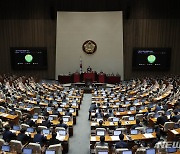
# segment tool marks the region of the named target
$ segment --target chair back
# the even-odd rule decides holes
[[[30,125],[25,124],[21,124],[21,128],[26,129],[31,126],[28,126]]]
[[[53,150],[57,151],[56,152],[56,154],[62,154],[62,145],[60,144],[56,144],[54,145],[50,145],[48,149]]]
[[[134,129],[137,129],[141,134],[145,133],[144,127],[137,127]]]
[[[144,115],[142,114],[136,114],[135,118],[138,119],[142,122],[143,120]]]
[[[164,127],[164,131],[167,132],[170,128],[170,130],[174,128],[175,123],[173,122],[165,122]]]
[[[34,154],[35,153],[39,153],[40,154],[41,152],[41,145],[37,143],[29,143],[27,146],[27,148],[32,148]]]
[[[22,145],[21,141],[15,140],[11,140],[9,144],[11,148],[12,151],[16,151],[17,153],[21,153],[22,151],[23,146]]]
[[[107,154],[109,154],[109,147],[107,146],[96,146],[95,150],[95,154],[98,154],[100,152],[105,152],[103,153],[107,152]]]
[[[130,116],[122,116],[122,120],[127,120],[128,121]]]
[[[122,154],[123,151],[127,151],[129,149],[125,148],[119,148],[115,150],[115,154]]]

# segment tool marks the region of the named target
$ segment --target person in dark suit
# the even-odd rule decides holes
[[[92,72],[92,68],[89,66],[87,69],[88,74],[89,73]]]
[[[63,119],[60,119],[60,123],[56,126],[58,127],[62,127],[66,129],[67,129],[68,126],[64,123],[63,124]]]
[[[96,108],[96,103],[92,103],[89,109],[89,116],[88,120],[90,120],[92,110],[95,110]]]
[[[176,121],[177,123],[180,118],[180,115],[178,115],[178,110],[174,110],[174,116],[173,116],[169,119],[172,119],[170,120],[176,123]]]
[[[3,133],[3,138],[5,142],[10,142],[12,139],[16,139],[16,134],[11,132],[10,130],[10,126],[8,125],[5,126],[5,131]]]
[[[35,122],[32,120],[30,115],[28,115],[26,121],[25,119],[25,123],[31,127],[35,126]]]
[[[161,115],[161,116],[157,118],[157,124],[160,125],[164,125],[165,122],[168,122],[167,116],[164,114]]]
[[[98,142],[97,141],[96,146],[108,146],[108,143],[105,142],[105,136],[100,136],[100,142]]]
[[[66,116],[72,116],[72,114],[73,113],[69,112],[69,108],[68,107],[65,113]]]
[[[120,141],[116,143],[115,147],[116,149],[121,148],[128,148],[128,144],[122,140],[124,140],[124,136],[125,135],[121,134],[119,136]]]
[[[49,147],[50,145],[59,144],[60,142],[57,138],[56,140],[57,133],[55,131],[53,134],[52,132],[52,137],[49,141],[48,143]]]
[[[131,127],[131,129],[135,129],[137,127],[142,127],[141,123],[140,125],[140,120],[138,119],[136,119],[136,124]]]
[[[50,128],[51,127],[51,123],[49,119],[47,118],[49,117],[45,117],[45,119],[42,123],[42,126],[47,126],[45,127]]]
[[[114,117],[114,112],[113,114],[112,109],[109,109],[108,117]]]
[[[102,114],[101,109],[99,109],[99,111],[95,114],[95,118],[103,118],[103,112]]]
[[[23,145],[27,143],[29,140],[30,142],[30,137],[25,134],[25,130],[26,131],[23,127],[20,131],[20,132],[17,137],[17,139],[19,142],[20,140]]]
[[[47,140],[47,138],[43,135],[41,134],[41,130],[39,129],[37,129],[37,134],[35,135],[34,136],[33,142],[36,143],[40,143],[41,145],[41,146],[45,144]]]

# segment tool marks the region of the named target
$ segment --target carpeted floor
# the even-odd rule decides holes
[[[77,124],[73,127],[74,133],[72,137],[70,138],[69,143],[69,150],[68,154],[89,154],[90,152],[90,122],[88,120],[88,113],[91,102],[92,94],[84,94],[84,95],[80,111],[79,112],[79,116],[77,118]]]

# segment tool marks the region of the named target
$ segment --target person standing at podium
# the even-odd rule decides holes
[[[89,66],[87,69],[88,74],[89,73],[92,72],[92,68]]]

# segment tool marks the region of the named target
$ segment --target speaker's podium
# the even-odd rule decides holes
[[[95,73],[93,72],[86,72],[88,73],[84,73],[83,76],[83,80],[86,84],[87,81],[92,83],[93,82],[95,81]]]
[[[80,82],[80,74],[77,72],[73,74],[73,82],[75,83]]]

